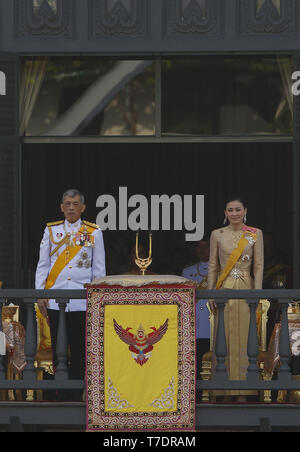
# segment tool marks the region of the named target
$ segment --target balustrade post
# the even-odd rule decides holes
[[[216,359],[217,363],[216,368],[215,380],[227,380],[228,375],[227,374],[227,370],[225,365],[225,361],[227,354],[226,336],[225,332],[224,311],[226,303],[225,298],[220,300],[216,300],[217,306],[218,307],[217,324],[216,345],[215,349]]]
[[[1,355],[0,356],[0,380],[1,380],[5,379],[6,375],[5,366],[5,357]],[[0,299],[0,319],[3,319],[2,318],[2,310],[3,306],[5,303],[5,299],[1,298]],[[2,320],[1,320],[0,325],[0,330],[2,333],[3,329],[2,324]]]
[[[68,344],[67,343],[66,318],[65,309],[69,299],[61,299],[57,301],[59,308],[59,320],[57,338],[56,352],[57,358],[57,366],[55,374],[55,379],[60,380],[64,380],[68,379],[67,353]]]
[[[291,371],[289,366],[289,362],[291,354],[290,345],[289,335],[288,318],[288,306],[289,300],[282,299],[278,300],[281,306],[282,315],[281,317],[280,340],[279,348],[280,362],[279,381],[291,381]]]
[[[37,345],[36,317],[35,316],[34,306],[35,300],[30,298],[29,300],[25,300],[26,302],[27,317],[26,326],[25,351],[26,360],[27,364],[24,370],[24,380],[29,380],[36,379],[36,373],[34,364]]]
[[[255,381],[259,380],[259,371],[257,363],[258,361],[259,346],[257,330],[256,321],[256,315],[258,300],[247,299],[250,310],[250,319],[248,337],[248,344],[247,349],[249,364],[247,371],[247,380]]]

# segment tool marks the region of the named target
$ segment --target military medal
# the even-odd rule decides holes
[[[93,236],[86,233],[80,233],[78,232],[75,237],[75,242],[77,246],[90,247],[94,247],[94,238]]]
[[[235,279],[239,279],[241,277],[241,273],[239,269],[237,268],[233,268],[231,272],[230,273],[231,276]]]
[[[90,268],[91,266],[91,259],[89,259],[89,253],[86,251],[82,251],[80,255],[80,258],[78,262],[77,261],[77,266],[80,268],[84,267],[86,268]]]
[[[90,247],[94,247],[94,237],[92,235],[86,234],[84,236],[85,245],[83,246]]]
[[[75,242],[77,246],[85,246],[85,242],[84,235],[82,233],[78,232],[77,233],[75,237]]]
[[[84,264],[85,268],[90,268],[91,266],[91,260],[87,259],[89,260],[86,260]]]
[[[247,226],[245,226],[241,229],[244,231],[245,235],[245,237],[249,243],[250,246],[252,246],[256,243],[257,239],[256,229],[255,228],[251,228]]]
[[[87,230],[87,228],[85,225],[84,230],[84,242],[85,242],[84,246],[87,247],[94,247],[94,236],[89,234]]]
[[[75,244],[78,246],[82,246],[82,233],[81,235],[78,231],[75,236]]]
[[[254,245],[256,241],[257,240],[253,237],[249,235],[245,236],[245,237],[248,241],[250,246]]]
[[[250,260],[250,256],[246,254],[247,255],[243,255],[242,258],[242,260],[243,262],[248,261]]]

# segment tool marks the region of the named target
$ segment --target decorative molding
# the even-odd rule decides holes
[[[178,35],[211,35],[220,34],[221,26],[221,17],[220,10],[221,6],[219,0],[167,0],[167,9],[166,13],[167,19],[167,35],[171,36]]]
[[[279,4],[277,0],[238,0],[240,3],[241,12],[240,19],[241,26],[240,35],[257,35],[261,36],[263,34],[292,34],[296,33],[297,4],[296,5],[297,0],[279,0]]]
[[[72,37],[73,31],[73,0],[14,0],[16,24],[16,34],[18,38],[31,37],[29,38],[38,37],[36,38],[49,37],[53,38],[56,37],[61,38]]]
[[[90,28],[92,37],[95,38],[101,36],[109,37],[114,36],[142,37],[147,35],[147,17],[148,19],[147,10],[148,0],[89,0],[90,16]]]

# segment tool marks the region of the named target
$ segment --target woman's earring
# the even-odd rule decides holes
[[[227,223],[227,216],[226,214],[223,222],[223,224],[225,224]]]
[[[247,219],[246,215],[245,215],[243,220],[244,222],[245,224],[247,220]]]

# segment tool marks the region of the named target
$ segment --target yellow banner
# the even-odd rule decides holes
[[[178,307],[174,305],[159,306],[151,305],[135,306],[110,305],[105,307],[104,340],[105,399],[105,411],[124,412],[169,412],[177,410],[178,377]]]

